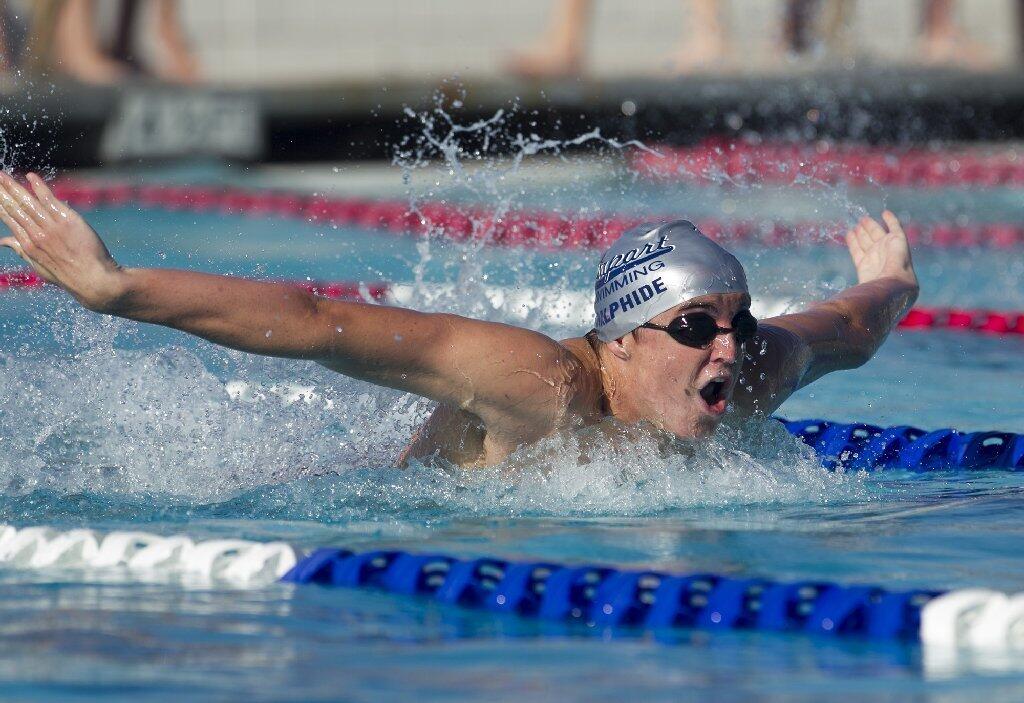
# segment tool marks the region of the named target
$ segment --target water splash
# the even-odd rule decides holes
[[[498,468],[469,472],[434,464],[394,470],[393,461],[431,408],[425,400],[349,380],[313,364],[257,358],[184,340],[147,347],[139,342],[140,325],[84,312],[57,295],[43,322],[34,323],[53,337],[47,349],[0,353],[0,416],[8,430],[0,439],[0,491],[9,496],[89,494],[134,501],[150,495],[162,506],[235,504],[239,512],[330,521],[353,515],[650,515],[684,507],[830,501],[861,495],[858,478],[824,472],[812,456],[780,428],[724,432],[699,451],[665,448],[656,436],[600,426],[563,434],[521,450]],[[624,149],[647,149],[643,144],[605,139],[597,129],[563,141],[510,131],[509,112],[462,124],[439,106],[431,112],[409,114],[422,128],[395,149],[414,213],[427,200],[447,199],[468,204],[486,202],[499,218],[533,200],[524,175],[536,159],[553,160],[573,176],[544,186],[549,196],[562,198],[565,217],[600,211],[609,192],[632,198],[635,182],[623,156]],[[493,219],[475,221],[480,236],[460,245],[429,236],[418,243],[410,267],[414,274],[413,295],[431,290],[424,282],[425,271],[440,247],[451,247],[458,255],[444,257],[452,285],[426,307],[534,327],[566,336],[581,330],[551,329],[541,304],[521,315],[482,294],[488,285],[486,236]],[[525,250],[509,271],[514,287],[535,284],[538,266],[547,267],[547,285],[573,291],[590,278],[593,262],[582,256],[558,260]],[[595,159],[593,150],[582,159],[571,148],[596,144],[605,180],[579,176]],[[278,391],[298,385],[316,390],[298,401]],[[250,390],[233,398],[226,384],[240,380]]]
[[[499,110],[489,117],[460,123],[453,109],[439,94],[432,109],[418,112],[406,107],[405,114],[413,126],[409,135],[396,145],[393,162],[400,167],[411,211],[426,219],[423,209],[428,201],[455,205],[472,224],[472,234],[464,244],[454,246],[440,227],[427,235],[417,248],[418,260],[411,263],[417,286],[423,288],[423,273],[434,258],[432,249],[458,246],[462,250],[449,274],[460,294],[444,300],[445,309],[484,319],[497,319],[502,312],[489,304],[482,289],[489,284],[486,249],[495,239],[496,225],[512,215],[519,216],[538,197],[531,177],[538,162],[549,168],[553,162],[565,174],[593,172],[584,165],[599,162],[609,182],[595,192],[593,180],[577,176],[544,184],[545,196],[554,200],[549,209],[566,221],[584,215],[604,212],[601,190],[612,188],[620,193],[635,176],[626,157],[633,148],[657,154],[637,140],[621,141],[603,136],[598,128],[561,141],[513,129],[516,110]],[[571,289],[592,277],[593,258],[576,256],[571,262],[539,264],[554,272],[554,286]],[[515,285],[529,285],[538,261],[537,254],[524,251],[513,275]],[[539,328],[541,319],[528,319],[519,323]],[[574,149],[586,145],[589,151],[582,157]],[[526,222],[532,226],[538,224],[526,214]],[[453,101],[454,106],[462,105],[462,97]]]

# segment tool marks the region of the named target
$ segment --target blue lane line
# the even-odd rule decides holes
[[[653,571],[631,571],[593,565],[569,566],[538,562],[512,562],[491,558],[463,559],[437,554],[413,554],[397,550],[356,553],[342,549],[319,549],[302,559],[282,578],[283,582],[370,589],[428,597],[436,601],[498,613],[511,613],[540,620],[576,623],[588,626],[585,631],[603,634],[609,628],[629,628],[655,631],[680,628],[755,630],[810,633],[829,636],[852,635],[877,639],[918,640],[922,606],[941,593],[932,591],[895,592],[872,586],[845,586],[829,582],[808,581],[785,583],[710,574],[676,575]]]
[[[821,456],[826,467],[859,470],[900,469],[919,472],[942,470],[974,470],[997,469],[1024,471],[1024,435],[1007,432],[961,432],[951,429],[942,429],[929,432],[911,426],[883,427],[860,423],[839,423],[816,419],[791,421],[777,418],[792,433],[814,449]]]

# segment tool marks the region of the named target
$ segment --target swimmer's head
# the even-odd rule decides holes
[[[699,233],[690,222],[679,221],[666,224],[644,226],[626,232],[602,257],[596,284],[596,334],[602,342],[602,365],[607,374],[606,392],[614,414],[625,422],[647,421],[684,439],[710,435],[723,418],[737,384],[742,361],[742,334],[732,331],[749,323],[750,298],[743,268],[735,257]],[[690,320],[712,318],[719,331],[708,344],[684,344],[664,330],[685,315]]]
[[[667,310],[688,300],[712,294],[748,293],[744,269],[733,255],[703,235],[688,221],[680,220],[661,225],[642,225],[625,232],[601,257],[595,285],[595,328],[600,339],[606,342],[620,338]]]

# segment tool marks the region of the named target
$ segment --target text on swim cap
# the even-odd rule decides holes
[[[618,312],[624,312],[668,291],[660,276],[648,284],[644,284],[628,294],[611,303],[605,308],[598,310],[597,317],[597,323],[602,326],[611,322]]]
[[[648,243],[643,246],[631,249],[623,253],[617,254],[599,265],[595,288],[604,284],[610,279],[615,277],[636,266],[663,255],[674,250],[675,246],[667,243],[667,236],[662,235],[656,244]]]
[[[596,301],[600,302],[614,292],[623,288],[636,281],[639,277],[648,275],[650,273],[663,269],[665,265],[662,260],[653,261],[646,265],[627,272],[623,276],[613,279],[604,286],[598,286],[596,292]]]

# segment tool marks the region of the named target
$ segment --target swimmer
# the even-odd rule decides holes
[[[1,239],[47,281],[63,288],[88,310],[178,329],[224,346],[256,354],[315,361],[344,375],[431,398],[440,404],[400,459],[437,457],[462,466],[488,466],[500,462],[518,448],[557,432],[614,417],[626,424],[644,423],[686,440],[711,435],[732,407],[731,416],[769,416],[794,392],[830,372],[859,366],[869,360],[915,300],[919,289],[906,236],[892,212],[882,213],[883,224],[865,216],[845,235],[859,283],[801,312],[758,321],[752,317],[745,273],[738,260],[684,221],[640,227],[624,234],[601,258],[595,288],[595,328],[585,336],[559,341],[530,330],[456,316],[320,298],[291,286],[180,270],[129,268],[118,266],[98,236],[79,214],[57,199],[38,175],[28,175],[28,190],[6,173],[0,173],[0,217],[13,235]]]

